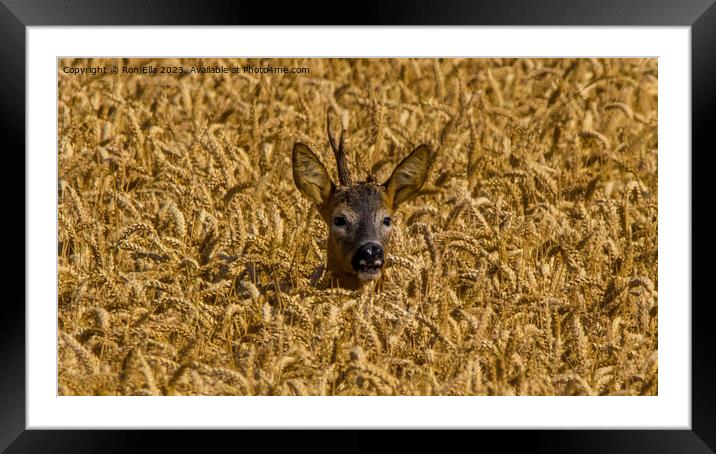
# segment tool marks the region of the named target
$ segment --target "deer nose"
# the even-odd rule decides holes
[[[365,244],[358,249],[352,261],[352,265],[354,269],[359,270],[368,267],[378,268],[382,266],[384,259],[384,252],[382,247],[379,243],[371,242]]]

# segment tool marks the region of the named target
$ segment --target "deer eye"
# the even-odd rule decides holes
[[[393,220],[389,217],[385,217],[383,220],[383,224],[386,226],[390,226],[392,221]]]
[[[336,226],[345,226],[346,224],[346,220],[344,217],[338,216],[333,219],[333,224]]]

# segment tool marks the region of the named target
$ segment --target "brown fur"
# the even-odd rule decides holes
[[[382,246],[385,256],[388,256],[393,225],[384,226],[384,218],[390,218],[398,205],[414,197],[426,181],[429,168],[432,161],[432,153],[427,145],[420,145],[396,167],[391,176],[384,184],[378,184],[374,176],[369,176],[366,181],[338,186],[331,180],[325,168],[316,155],[304,144],[296,142],[293,152],[293,174],[296,185],[301,192],[315,204],[329,231],[327,251],[327,269],[331,274],[332,279],[338,286],[349,289],[358,289],[368,281],[361,280],[351,264],[351,260],[358,249],[367,242],[376,242]],[[345,226],[333,226],[333,220],[338,217],[346,220]],[[340,162],[338,154],[335,158]]]

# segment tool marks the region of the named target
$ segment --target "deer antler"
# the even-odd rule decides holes
[[[339,180],[341,185],[351,185],[352,181],[349,169],[348,168],[344,147],[344,130],[341,124],[341,132],[338,147],[336,144],[335,139],[331,131],[330,122],[330,115],[327,114],[327,131],[330,144],[335,156],[337,167]]]

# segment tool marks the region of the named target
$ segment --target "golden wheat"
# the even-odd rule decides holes
[[[59,75],[58,124],[59,205],[58,224],[59,393],[65,395],[270,395],[655,395],[658,389],[657,160],[657,61],[653,59],[343,59],[117,61],[92,59],[59,63],[63,65],[262,65],[309,67],[310,74]],[[335,110],[346,128],[347,161],[360,179],[373,172],[381,181],[416,143],[430,143],[438,157],[421,195],[394,215],[396,227],[385,280],[378,288],[355,291],[330,288],[330,275],[323,272],[327,232],[314,209],[299,194],[292,180],[290,151],[295,141],[306,142],[325,163],[333,163],[324,128],[327,108]]]

